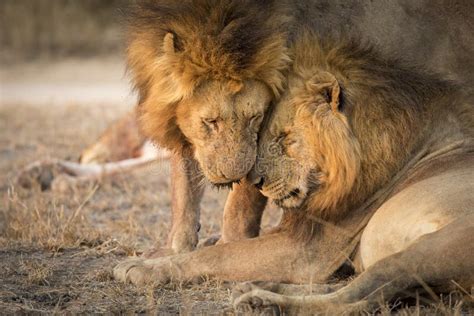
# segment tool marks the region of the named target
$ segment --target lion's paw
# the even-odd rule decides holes
[[[233,300],[233,304],[234,308],[238,313],[242,313],[247,314],[247,313],[263,315],[280,315],[280,310],[279,306],[275,302],[273,297],[277,294],[261,289],[252,289],[251,291],[239,296]],[[248,283],[244,283],[241,289],[245,290],[252,287],[251,282],[246,282]]]
[[[279,285],[278,283],[262,281],[252,281],[248,282],[245,282],[239,283],[232,288],[232,299],[235,300],[239,297],[245,294],[254,290],[260,289],[262,290],[274,292],[278,292]]]
[[[146,259],[151,259],[164,257],[171,256],[175,254],[176,254],[174,250],[170,248],[152,248],[147,250],[140,256]]]
[[[198,249],[205,247],[212,246],[220,243],[221,239],[221,236],[219,235],[210,235],[212,236],[200,240],[197,246]]]
[[[157,266],[151,263],[147,263],[145,259],[130,259],[120,263],[115,267],[113,271],[115,279],[125,283],[130,283],[138,286],[149,285],[158,285],[168,283],[170,278],[168,276],[165,269],[157,269]]]

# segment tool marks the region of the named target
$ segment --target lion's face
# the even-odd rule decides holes
[[[286,8],[273,1],[170,1],[138,1],[130,11],[127,52],[127,61],[135,88],[139,95],[138,114],[139,127],[144,135],[158,145],[187,157],[192,152],[206,178],[215,184],[229,184],[246,176],[256,161],[257,136],[264,113],[271,100],[279,98],[286,81],[285,74],[290,61],[287,46],[287,26],[291,19],[286,17]]]
[[[210,81],[203,84],[188,98],[181,101],[178,106],[177,113],[177,124],[186,138],[195,147],[195,157],[199,163],[205,176],[214,184],[225,184],[233,182],[245,177],[255,163],[257,152],[257,136],[265,113],[272,99],[271,91],[260,81],[249,80],[242,83],[219,81]]]
[[[301,206],[309,193],[317,189],[318,179],[318,166],[311,157],[311,140],[306,135],[305,130],[310,129],[310,123],[300,116],[292,101],[291,95],[286,95],[278,104],[272,114],[267,127],[262,133],[258,151],[258,161],[254,169],[259,176],[258,185],[264,195],[274,200],[276,204],[284,208],[295,208]]]
[[[309,80],[294,78],[290,80],[290,87],[287,93],[276,106],[262,132],[258,153],[258,162],[250,175],[261,189],[262,194],[274,200],[277,205],[289,209],[300,207],[310,198],[316,197],[322,203],[321,207],[329,207],[343,197],[352,187],[358,168],[358,144],[354,139],[346,118],[339,108],[339,86],[332,74],[322,72],[317,74]]]

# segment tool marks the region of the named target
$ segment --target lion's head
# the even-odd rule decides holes
[[[140,96],[138,111],[140,125],[145,135],[162,146],[175,151],[192,148],[204,174],[212,182],[218,184],[230,183],[244,177],[250,170],[256,159],[257,135],[263,117],[271,102],[277,98],[283,87],[288,58],[286,51],[286,36],[283,27],[287,20],[276,1],[230,0],[219,1],[203,0],[180,1],[162,0],[147,0],[139,2],[133,11],[129,30],[128,63]]]
[[[255,168],[256,172],[260,176],[257,182],[263,194],[273,199],[279,206],[289,209],[300,207],[311,198],[318,201],[320,209],[329,209],[335,207],[338,202],[345,198],[352,189],[360,170],[360,146],[352,131],[347,118],[341,111],[339,106],[340,98],[340,87],[336,78],[329,72],[322,71],[314,73],[311,78],[291,76],[289,80],[289,90],[275,108],[263,133],[259,145],[259,160]]]
[[[392,179],[397,171],[404,166],[426,137],[430,137],[428,114],[434,112],[426,106],[442,99],[450,85],[434,76],[402,67],[395,61],[381,58],[372,47],[353,41],[321,41],[316,35],[306,32],[295,42],[291,52],[293,63],[289,72],[287,89],[266,120],[260,136],[257,163],[249,176],[260,187],[263,194],[275,200],[277,204],[287,209],[304,209],[310,216],[334,220],[369,197],[377,189]]]

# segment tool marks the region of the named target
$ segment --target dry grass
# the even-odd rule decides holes
[[[205,280],[199,285],[174,284],[158,288],[138,288],[116,282],[111,275],[112,267],[126,256],[141,252],[151,246],[155,240],[164,242],[170,221],[169,174],[167,161],[126,175],[120,175],[94,183],[87,183],[58,192],[42,191],[38,188],[24,190],[15,186],[13,180],[17,170],[31,161],[44,157],[54,157],[74,159],[83,147],[94,140],[103,128],[127,109],[107,106],[37,106],[5,105],[0,107],[0,195],[0,311],[5,314],[19,313],[129,313],[178,314],[231,314],[229,284],[214,280]],[[378,313],[386,315],[396,312],[401,315],[459,314],[473,312],[459,297],[449,296],[438,302],[422,304],[415,300],[386,304]],[[208,236],[219,231],[220,216],[226,192],[207,191],[203,205],[202,216],[202,236]],[[273,225],[279,214],[271,209],[264,219],[265,226]],[[413,307],[402,308],[409,301]]]
[[[202,312],[220,310],[228,307],[228,290],[218,281],[207,281],[202,284],[193,286],[174,285],[158,289],[140,289],[115,282],[111,277],[112,267],[126,256],[141,252],[151,246],[155,240],[164,241],[170,220],[168,186],[168,166],[167,161],[127,175],[121,175],[95,183],[87,183],[59,192],[41,192],[40,188],[25,190],[15,187],[13,180],[17,170],[28,163],[42,157],[56,157],[74,159],[83,147],[94,139],[107,124],[127,109],[107,106],[85,107],[72,106],[56,107],[26,107],[13,105],[0,107],[0,123],[2,130],[0,137],[0,271],[0,309],[3,313],[22,312],[144,312],[151,311],[176,313],[185,309]],[[210,219],[203,223],[203,234],[210,234],[219,231],[219,218],[226,192],[210,192],[206,196],[203,206],[203,217]]]

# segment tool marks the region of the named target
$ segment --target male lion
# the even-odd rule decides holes
[[[160,146],[171,151],[172,203],[172,227],[167,246],[175,253],[193,250],[198,241],[199,221],[199,204],[203,191],[203,175],[215,186],[233,186],[224,211],[224,223],[221,242],[259,235],[260,221],[266,200],[252,185],[244,181],[238,183],[250,170],[255,163],[257,146],[257,137],[263,117],[272,100],[278,97],[283,87],[285,70],[289,60],[286,50],[286,26],[285,8],[276,1],[197,0],[185,1],[163,0],[145,0],[138,2],[129,15],[128,50],[128,63],[133,82],[139,94],[139,102],[137,111],[139,124],[144,136]]]
[[[236,307],[266,308],[274,304],[284,308],[296,307],[325,312],[335,308],[346,311],[350,309],[370,308],[384,300],[388,300],[405,289],[417,286],[431,287],[436,291],[446,291],[458,287],[470,290],[474,283],[474,181],[473,113],[472,101],[453,84],[441,81],[427,75],[418,75],[379,60],[372,50],[351,43],[344,45],[327,45],[320,43],[316,37],[306,34],[298,45],[294,65],[294,74],[290,75],[288,92],[276,107],[259,141],[259,168],[252,173],[262,193],[290,212],[306,216],[300,222],[313,218],[332,221],[345,217],[346,213],[356,211],[362,201],[375,197],[377,206],[362,234],[355,256],[357,269],[364,272],[345,286],[327,295],[328,287],[323,287],[323,294],[306,286],[289,286],[273,284],[242,284],[234,293]],[[388,197],[379,196],[385,189],[390,192]],[[351,226],[341,224],[346,229]]]
[[[474,200],[471,193],[474,187],[472,166],[473,110],[467,96],[456,85],[401,66],[395,61],[383,59],[372,49],[347,41],[335,44],[322,42],[308,33],[297,40],[293,49],[293,64],[288,78],[289,86],[264,128],[259,147],[259,160],[252,175],[264,194],[275,200],[285,211],[279,229],[257,238],[208,247],[190,253],[155,259],[137,259],[122,263],[115,268],[114,273],[117,279],[138,284],[147,282],[164,283],[174,280],[191,280],[204,274],[230,280],[256,280],[291,283],[324,282],[349,258],[358,258],[358,267],[367,270],[346,288],[330,296],[311,300],[312,307],[320,301],[331,303],[340,299],[342,303],[351,304],[371,293],[375,288],[374,297],[380,294],[380,286],[388,282],[386,297],[390,297],[398,290],[415,285],[418,276],[433,285],[447,285],[446,280],[454,279],[461,285],[473,284],[474,260],[472,249],[474,223],[472,207]],[[305,298],[283,297],[256,289],[236,300],[237,305],[251,302],[256,297],[264,298],[263,303],[290,304],[304,302]],[[357,247],[362,230],[365,226],[361,246]],[[408,272],[394,279],[405,268]],[[243,286],[243,292],[255,286]],[[375,302],[370,295],[368,303]],[[444,252],[449,255],[436,257]]]

